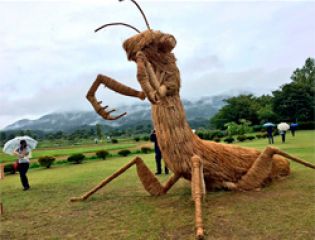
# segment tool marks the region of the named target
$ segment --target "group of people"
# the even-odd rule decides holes
[[[271,124],[269,127],[268,125],[266,129],[269,143],[270,144],[274,144],[273,131],[273,127]],[[286,139],[286,131],[288,130],[279,130],[279,135],[280,133],[282,143],[285,143]],[[290,126],[291,135],[294,137],[295,136],[295,132],[297,127],[297,124],[296,123],[292,123]]]

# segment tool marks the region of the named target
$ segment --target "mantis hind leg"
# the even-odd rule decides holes
[[[265,185],[269,181],[273,178],[284,176],[289,174],[290,170],[288,161],[280,157],[273,156],[278,153],[278,149],[271,147],[267,147],[259,156],[254,162],[247,172],[239,181],[235,183],[229,182],[224,182],[224,186],[231,190],[239,190],[248,191],[258,189]]]
[[[79,197],[74,197],[69,200],[73,202],[76,201],[81,201],[85,200],[96,192],[130,168],[131,166],[136,165],[138,175],[144,187],[151,195],[156,196],[166,194],[169,189],[175,184],[180,177],[180,175],[173,175],[163,187],[158,180],[144,163],[142,159],[137,157],[113,174],[102,181],[97,185],[89,191]]]

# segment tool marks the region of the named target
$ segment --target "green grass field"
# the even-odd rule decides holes
[[[112,158],[102,161],[89,161],[79,165],[56,165],[49,169],[31,169],[28,174],[31,187],[30,191],[22,191],[18,175],[9,175],[0,181],[1,189],[1,201],[4,207],[4,213],[1,217],[1,239],[93,239],[177,239],[190,240],[194,239],[194,204],[191,199],[190,183],[181,179],[170,191],[167,195],[159,197],[151,197],[143,188],[138,178],[134,167],[102,189],[85,202],[69,203],[70,197],[78,196],[87,191],[133,158],[133,156],[123,158]],[[206,232],[206,239],[314,239],[315,233],[315,171],[292,162],[292,173],[287,179],[273,183],[259,192],[208,192],[203,205],[204,225]],[[315,163],[315,131],[298,131],[295,139],[288,135],[286,144],[280,144],[280,137],[276,138],[276,146],[307,161]],[[241,145],[262,149],[268,144],[266,139],[242,143]],[[140,155],[154,172],[154,154],[144,154]],[[168,176],[162,175],[159,179],[164,183]]]

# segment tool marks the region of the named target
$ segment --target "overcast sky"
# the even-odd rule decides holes
[[[25,118],[35,119],[50,112],[74,110],[93,110],[85,98],[86,93],[98,73],[102,73],[135,88],[141,89],[136,80],[136,64],[127,61],[126,55],[121,45],[124,40],[135,34],[133,30],[122,27],[112,27],[94,34],[94,29],[106,23],[115,22],[123,22],[131,24],[141,30],[145,30],[145,23],[135,6],[129,1],[119,2],[115,0],[93,1],[33,1],[0,1],[0,129],[13,122]],[[293,71],[304,64],[306,57],[315,57],[315,2],[283,1],[229,1],[225,2],[213,1],[139,1],[153,29],[173,34],[177,40],[177,45],[174,51],[177,58],[182,80],[181,97],[188,99],[196,99],[203,96],[211,96],[221,94],[234,94],[240,91],[252,92],[257,95],[268,94],[288,82]],[[136,101],[101,88],[98,92],[99,99],[113,107]]]

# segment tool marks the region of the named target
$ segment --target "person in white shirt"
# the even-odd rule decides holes
[[[21,183],[22,183],[24,189],[23,189],[24,191],[29,189],[30,188],[27,176],[26,175],[27,172],[29,168],[30,161],[29,159],[30,149],[27,145],[27,142],[24,140],[22,140],[21,139],[19,148],[17,148],[14,152],[15,155],[18,156],[18,170],[20,174]]]

